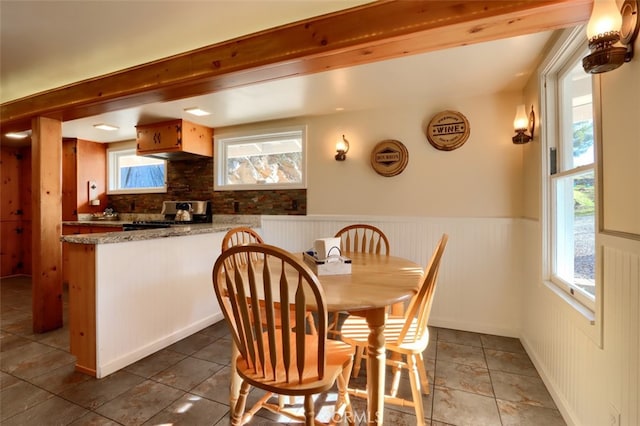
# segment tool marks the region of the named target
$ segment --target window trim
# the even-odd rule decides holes
[[[289,189],[307,189],[307,125],[295,125],[293,126],[266,128],[223,134],[214,135],[215,156],[214,167],[214,191],[220,191],[266,190]],[[226,147],[231,144],[238,143],[261,137],[265,138],[274,137],[278,135],[292,132],[301,132],[301,139],[302,159],[301,163],[302,178],[301,182],[291,183],[237,184],[233,184],[219,183],[223,181],[226,167]]]
[[[113,189],[118,178],[117,167],[117,161],[114,161],[114,157],[118,157],[122,155],[127,155],[136,154],[136,145],[135,140],[129,143],[119,144],[118,145],[107,149],[107,195],[135,194],[166,193],[167,191],[167,161],[163,159],[165,181],[163,187],[132,188],[128,189]]]
[[[563,31],[540,66],[538,74],[541,122],[547,125],[542,126],[540,147],[541,153],[541,236],[542,248],[541,253],[542,285],[555,295],[567,307],[570,317],[574,318],[579,328],[599,347],[603,345],[602,326],[604,285],[602,279],[602,251],[600,241],[601,196],[600,192],[601,184],[600,166],[601,158],[601,105],[600,76],[592,76],[594,132],[594,163],[585,168],[594,170],[595,176],[594,180],[596,205],[595,214],[595,234],[596,244],[595,259],[596,281],[595,302],[592,309],[581,303],[560,285],[551,279],[554,259],[552,251],[552,240],[555,227],[551,200],[553,184],[550,173],[549,148],[552,140],[557,139],[559,131],[558,120],[559,106],[557,102],[558,87],[554,79],[548,77],[561,72],[563,66],[576,56],[578,51],[587,45],[584,37],[585,25],[567,29]],[[568,174],[558,171],[556,175],[561,176]],[[570,174],[576,173],[575,168]]]

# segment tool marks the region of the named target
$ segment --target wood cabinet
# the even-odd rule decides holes
[[[106,144],[77,139],[64,138],[63,143],[62,166],[63,170],[62,193],[62,221],[77,221],[79,213],[95,213],[105,210],[107,202],[106,187],[107,182],[106,175]],[[99,201],[99,205],[91,205],[89,193],[89,182],[94,182],[97,187],[96,199]]]
[[[137,154],[141,155],[174,160],[188,159],[192,155],[207,157],[213,157],[213,129],[200,125],[179,119],[159,123],[140,125],[136,126],[137,132]]]
[[[0,275],[1,277],[19,274],[31,275],[31,152],[30,147],[9,147],[1,146],[0,151]]]

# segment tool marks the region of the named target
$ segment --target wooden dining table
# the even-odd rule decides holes
[[[374,254],[346,252],[342,255],[352,260],[351,274],[335,275],[319,275],[319,280],[324,290],[326,306],[329,312],[344,311],[365,317],[369,328],[367,366],[367,424],[383,425],[385,382],[385,348],[384,329],[387,309],[394,304],[408,300],[417,292],[423,272],[423,267],[409,260],[398,257]],[[237,374],[231,374],[230,401],[232,410],[239,393],[240,379]],[[233,348],[232,363],[236,362],[237,348]],[[235,364],[232,369],[235,373]]]

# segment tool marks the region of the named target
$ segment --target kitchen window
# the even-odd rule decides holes
[[[546,139],[549,161],[544,184],[548,217],[546,224],[548,234],[547,249],[549,256],[547,271],[548,280],[570,300],[574,301],[592,317],[596,310],[596,300],[598,296],[598,281],[596,277],[596,219],[597,205],[596,188],[597,174],[595,165],[596,153],[596,133],[594,129],[600,124],[596,121],[599,99],[592,76],[583,70],[582,57],[589,53],[585,42],[574,41],[572,48],[568,47],[557,55],[555,63],[551,64],[544,75],[544,106],[547,119]],[[578,36],[584,38],[582,32],[576,32]]]
[[[143,193],[162,193],[166,192],[166,160],[145,157],[136,155],[136,151],[135,146],[131,147],[111,148],[107,150],[107,176],[109,184],[108,191],[109,194]]]
[[[306,188],[306,127],[300,126],[284,129],[276,129],[217,137],[215,141],[216,151],[216,170],[214,176],[214,189],[219,190],[291,189]]]

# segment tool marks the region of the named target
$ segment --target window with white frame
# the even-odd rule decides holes
[[[270,130],[224,136],[215,139],[216,152],[214,186],[216,190],[280,189],[298,189],[306,187],[306,130],[304,126],[290,128]]]
[[[595,123],[594,106],[600,101],[593,89],[592,76],[583,70],[582,59],[589,52],[585,43],[580,42],[560,54],[544,75],[545,101],[544,105],[548,126],[546,140],[550,155],[550,164],[546,179],[546,203],[548,210],[548,252],[550,257],[548,274],[550,281],[572,298],[591,311],[595,311],[597,291],[595,246],[597,200],[596,194],[595,141],[594,127]]]
[[[145,157],[136,155],[136,151],[135,146],[129,147],[111,148],[107,150],[107,165],[108,193],[113,194],[138,193],[153,193],[166,192],[167,188],[166,183],[166,160]]]

